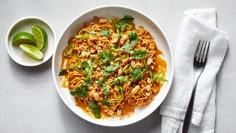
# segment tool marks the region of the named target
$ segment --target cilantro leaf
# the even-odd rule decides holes
[[[131,48],[133,45],[130,43],[124,43],[126,44],[122,46],[122,49],[126,52],[130,52]]]
[[[118,67],[118,65],[108,65],[110,66],[105,66],[103,67],[103,71],[105,76],[108,76],[114,72]]]
[[[126,27],[127,29],[128,23],[132,23],[134,19],[132,16],[127,15],[125,16],[117,22],[115,22],[112,18],[111,20],[112,24],[114,27],[117,33],[120,34],[120,31],[125,31]]]
[[[86,85],[82,85],[80,88],[78,87],[77,86],[75,91],[71,91],[70,94],[74,96],[75,95],[81,98],[84,98],[88,96],[88,93],[86,88],[88,87]]]
[[[134,21],[134,18],[133,17],[129,15],[125,15],[122,19],[119,20],[119,23],[130,23]]]
[[[93,81],[90,77],[86,77],[85,82],[86,86],[90,86],[93,82]]]
[[[138,41],[138,33],[137,35],[136,31],[131,31],[128,35],[130,42],[132,45],[136,45]]]
[[[81,35],[76,35],[75,38],[78,38],[85,39],[89,38],[89,35],[88,34],[85,34]]]
[[[106,100],[108,94],[110,90],[110,86],[105,86],[107,87],[104,87],[102,91],[105,97]]]
[[[101,118],[100,109],[100,108],[95,102],[91,101],[89,101],[88,104],[89,109],[91,109],[94,114],[95,117],[97,118]]]
[[[136,32],[135,31],[131,31],[128,35],[130,42],[125,43],[125,45],[123,45],[122,49],[126,52],[130,52],[131,48],[137,44],[138,42],[138,36]]]
[[[114,47],[114,49],[118,49],[118,44],[115,44]]]
[[[110,63],[111,60],[114,59],[114,55],[110,52],[108,52],[104,50],[103,50],[101,51],[100,52],[100,58],[101,58],[103,63],[105,64]]]
[[[104,29],[100,31],[100,32],[103,37],[110,36],[111,34],[111,33],[110,29]]]
[[[126,83],[130,84],[130,82],[127,78],[123,76],[120,76],[114,79],[114,81],[115,84],[121,84],[125,82],[128,82]]]
[[[123,31],[127,28],[128,24],[129,23],[133,22],[134,18],[131,16],[127,15],[125,16],[121,19],[120,19],[118,23],[120,27],[120,30]]]
[[[81,63],[81,68],[83,69],[83,73],[87,76],[91,76],[93,72],[93,68],[91,60],[87,60],[89,61],[85,61]]]
[[[131,73],[130,74],[130,75],[134,81],[138,81],[138,80],[142,79],[143,75],[142,77],[142,72],[140,68],[141,67],[135,67]]]
[[[106,79],[105,77],[101,77],[100,79],[99,77],[98,83],[97,83],[100,88],[102,86]]]
[[[134,50],[133,54],[132,52],[132,57],[136,59],[142,59],[146,58],[147,54],[147,51],[145,50]]]
[[[103,99],[102,98],[101,102],[103,105],[108,106],[111,104],[107,101]]]
[[[160,70],[158,73],[153,76],[153,80],[157,82],[158,81],[160,81],[167,82],[168,80],[162,77],[161,78],[162,72]]]
[[[59,76],[63,76],[63,75],[67,74],[67,73],[66,69],[62,69],[59,73]]]

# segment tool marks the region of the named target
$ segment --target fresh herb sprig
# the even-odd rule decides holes
[[[135,67],[130,74],[130,75],[134,81],[136,81],[141,80],[143,76],[142,73],[141,68],[139,67]]]
[[[138,59],[142,59],[146,58],[147,54],[147,51],[145,50],[134,50],[134,51],[131,56],[133,57],[131,58]]]
[[[122,49],[126,52],[130,52],[131,48],[137,44],[138,42],[138,36],[136,32],[137,31],[131,31],[128,35],[130,42],[125,43],[125,45],[123,45]]]
[[[89,110],[90,108],[96,118],[101,118],[100,109],[100,107],[93,101],[89,101],[88,104]]]
[[[130,22],[131,24],[134,20],[135,19],[131,16],[127,15],[125,16],[117,22],[115,22],[112,18],[111,20],[112,24],[114,27],[117,33],[120,34],[121,31],[125,31],[125,30],[128,26]]]
[[[104,50],[101,50],[100,53],[100,58],[102,59],[102,63],[105,64],[109,64],[112,59],[114,59],[114,54],[113,56],[112,52],[108,52]]]

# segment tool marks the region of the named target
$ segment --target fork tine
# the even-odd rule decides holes
[[[203,63],[204,55],[206,48],[207,41],[203,41],[202,43],[202,47],[200,55],[199,63]]]
[[[201,48],[199,56],[199,62],[200,64],[203,59],[203,58],[204,53],[205,49],[206,44],[205,46],[206,42],[206,41],[203,40],[201,46]]]
[[[201,46],[201,41],[200,39],[195,53],[195,58],[194,56],[195,63],[197,61],[198,62],[200,54]]]
[[[206,41],[205,49],[202,62],[204,62],[202,63],[206,62],[208,54],[210,43],[210,41]]]

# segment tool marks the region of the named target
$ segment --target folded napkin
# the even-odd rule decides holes
[[[195,9],[186,11],[185,14],[180,32],[176,48],[175,55],[175,74],[173,84],[171,89],[166,99],[162,104],[160,113],[162,116],[162,133],[181,133],[182,131],[183,122],[193,88],[194,82],[193,61],[196,48],[200,39],[212,41],[209,50],[207,63],[203,72],[199,79],[198,84],[196,89],[194,105],[191,124],[189,131],[191,133],[214,133],[215,123],[215,115],[216,109],[215,105],[216,93],[216,88],[215,83],[217,74],[223,62],[225,55],[227,51],[228,44],[228,40],[225,33],[219,30],[216,26],[216,9]]]

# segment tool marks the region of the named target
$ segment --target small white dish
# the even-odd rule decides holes
[[[56,38],[55,33],[53,29],[49,24],[49,23],[41,18],[33,16],[29,16],[17,20],[15,23],[13,23],[11,27],[10,27],[6,37],[6,46],[8,53],[13,60],[17,63],[23,66],[29,66],[29,67],[33,66],[37,66],[49,60],[52,55],[53,54],[56,47],[55,42]],[[31,26],[34,26],[32,25],[37,25],[42,27],[46,30],[48,38],[48,43],[47,47],[43,53],[44,53],[44,55],[43,60],[37,60],[23,53],[23,51],[17,46],[13,46],[12,44],[12,40],[15,34],[19,33],[20,32],[28,32],[32,34],[31,30]]]

